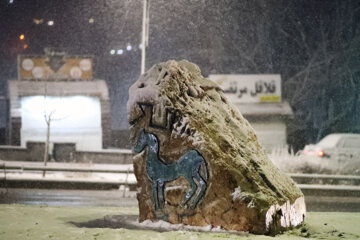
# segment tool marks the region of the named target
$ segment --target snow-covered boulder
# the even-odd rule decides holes
[[[129,89],[129,99],[127,105],[132,141],[134,141],[135,151],[139,153],[134,158],[134,170],[138,183],[139,221],[160,219],[176,224],[182,223],[187,225],[220,227],[227,230],[247,231],[262,234],[272,234],[303,223],[306,212],[303,194],[290,178],[273,165],[259,142],[253,129],[248,122],[235,107],[226,98],[218,85],[202,76],[198,66],[187,61],[171,61],[157,64],[141,76]]]

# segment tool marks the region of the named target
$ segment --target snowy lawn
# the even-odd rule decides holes
[[[171,231],[159,232],[151,230],[131,230],[124,228],[114,229],[103,226],[100,228],[79,228],[69,222],[84,223],[98,221],[102,221],[107,218],[116,219],[121,219],[121,216],[133,216],[138,214],[138,208],[119,208],[97,207],[55,207],[15,205],[0,205],[0,239],[8,240],[41,239],[81,239],[85,240],[118,239],[182,239],[186,240],[199,239],[274,239],[273,237],[263,236],[258,236],[244,233],[238,234],[222,232],[212,233],[189,231]],[[278,235],[276,239],[301,239],[305,238],[318,239],[356,239],[360,238],[360,229],[357,225],[360,221],[360,213],[317,213],[309,212],[306,221],[306,225],[300,228],[289,231],[281,235]],[[143,224],[143,228],[150,224]],[[155,227],[160,224],[154,224]]]

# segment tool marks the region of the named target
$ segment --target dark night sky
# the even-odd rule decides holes
[[[94,1],[89,5],[89,1],[66,1],[68,2],[54,0],[20,1],[15,1],[11,4],[7,4],[3,0],[0,9],[0,28],[2,33],[0,37],[0,73],[2,86],[0,90],[0,94],[4,96],[6,89],[5,84],[7,79],[16,77],[16,55],[21,54],[43,54],[44,47],[58,47],[66,49],[69,55],[95,55],[95,77],[107,80],[110,90],[113,113],[112,124],[114,128],[126,127],[124,108],[127,96],[127,88],[140,75],[140,52],[139,47],[141,32],[141,1]],[[125,48],[127,43],[134,44],[134,50],[121,55],[110,56],[110,49]],[[33,18],[44,19],[44,23],[37,25],[33,23]],[[54,20],[54,25],[50,27],[45,23],[49,20]],[[25,35],[25,41],[18,40],[20,33]],[[24,50],[22,44],[27,44],[28,48]],[[94,18],[94,23],[89,23],[90,18]]]
[[[280,73],[283,81],[284,98],[289,101],[295,112],[297,129],[306,133],[310,140],[329,131],[360,131],[360,114],[356,114],[354,109],[349,109],[342,119],[330,119],[329,109],[345,109],[340,103],[342,98],[346,104],[356,104],[359,98],[360,54],[360,1],[325,0],[321,1],[303,0],[296,1],[274,0],[249,0],[245,1],[231,0],[179,0],[175,1],[151,0],[150,7],[150,36],[147,54],[147,68],[158,62],[174,59],[178,60],[187,59],[199,65],[205,77],[210,73]],[[140,74],[140,50],[142,14],[142,0],[95,0],[91,1],[79,0],[68,1],[52,0],[14,0],[11,5],[8,0],[0,0],[0,96],[5,94],[7,78],[16,78],[16,55],[21,54],[42,54],[44,47],[64,47],[70,55],[90,54],[95,56],[95,76],[108,82],[111,99],[112,129],[123,129],[127,127],[126,112],[127,90]],[[127,51],[122,55],[110,55],[110,49],[125,49],[127,42],[133,46],[133,51]],[[37,25],[33,23],[33,18],[44,19],[44,23]],[[50,27],[45,24],[49,20],[54,20],[54,26]],[[20,33],[25,35],[25,41],[18,40]],[[28,48],[24,51],[23,43],[28,44]],[[94,18],[94,23],[89,23],[90,18]],[[329,119],[329,124],[321,125]]]
[[[1,44],[0,54],[1,58],[0,63],[2,67],[0,71],[2,84],[4,86],[7,79],[16,77],[16,55],[21,54],[42,54],[44,47],[61,47],[66,49],[69,54],[89,54],[95,56],[95,77],[106,80],[110,87],[112,114],[112,125],[113,129],[126,128],[126,111],[127,89],[138,78],[140,71],[141,50],[137,47],[141,43],[142,17],[142,1],[114,1],[93,1],[89,6],[88,1],[71,1],[45,0],[23,1],[16,0],[11,4],[7,1],[2,1],[0,16],[0,28],[5,34],[1,34],[0,39]],[[232,9],[236,1],[225,1],[221,5],[215,1],[177,1],[173,5],[161,0],[152,0],[150,4],[150,41],[147,56],[147,68],[158,62],[174,59],[187,59],[196,63],[203,69],[203,74],[207,75],[211,70],[216,73],[216,66],[223,64],[215,59],[219,50],[216,42],[212,42],[212,35],[217,34],[222,38],[226,38],[229,25],[238,15],[239,9]],[[122,55],[111,56],[109,53],[111,49],[125,48],[127,42],[132,44],[133,50]],[[44,23],[37,25],[33,23],[33,19],[44,19]],[[51,28],[45,23],[52,19],[55,23]],[[26,36],[24,41],[19,40],[20,33]],[[1,87],[0,94],[4,94],[6,87]],[[28,44],[28,48],[24,51],[23,44]],[[94,24],[89,23],[90,18],[94,18]]]

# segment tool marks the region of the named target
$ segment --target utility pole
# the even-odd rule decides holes
[[[149,31],[149,14],[150,0],[143,0],[143,12],[142,31],[142,41],[141,45],[142,45],[141,64],[141,73],[142,75],[145,71],[146,63],[146,47],[148,47]]]

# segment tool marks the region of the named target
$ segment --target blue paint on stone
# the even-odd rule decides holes
[[[152,180],[153,186],[153,197],[156,210],[163,208],[165,203],[164,190],[165,183],[173,181],[182,176],[189,182],[190,187],[187,192],[186,196],[181,205],[184,208],[188,207],[192,209],[196,208],[197,205],[204,195],[207,188],[206,179],[208,178],[206,162],[199,152],[195,150],[189,150],[176,162],[169,164],[164,163],[159,156],[159,141],[155,134],[145,132],[145,130],[141,130],[138,136],[137,142],[134,151],[139,153],[148,147],[148,153],[146,167],[148,177]],[[199,173],[201,166],[204,178]],[[201,191],[198,191],[199,187]]]

